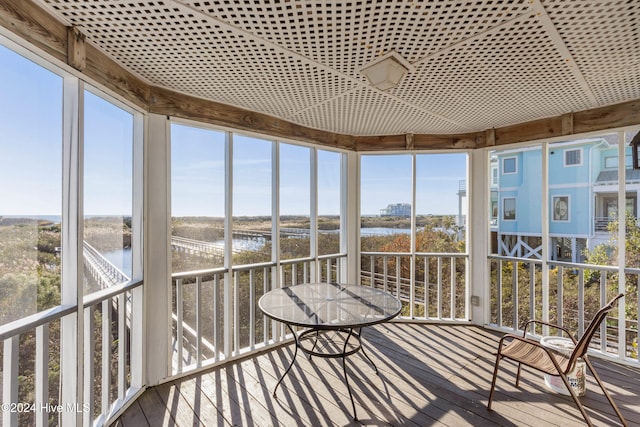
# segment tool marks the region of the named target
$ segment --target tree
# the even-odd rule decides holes
[[[619,224],[619,218],[614,218],[608,225],[607,229],[611,236],[608,242],[599,245],[590,251],[586,249],[585,253],[587,263],[597,265],[619,265],[619,242],[618,238]],[[626,266],[640,267],[640,221],[628,211],[625,216],[625,240],[624,244],[625,250]],[[625,319],[634,319],[638,312],[638,285],[640,277],[630,274],[626,276],[625,290],[626,298]],[[599,271],[585,271],[585,279],[589,282],[597,282],[600,277]],[[628,343],[631,349],[631,357],[637,357],[638,340],[636,328],[636,336]],[[612,274],[611,283],[618,283],[618,274]],[[617,288],[610,289],[611,293],[617,293]],[[637,322],[633,322],[630,328],[637,327]]]

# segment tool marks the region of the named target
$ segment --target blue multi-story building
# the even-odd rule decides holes
[[[548,166],[549,228],[551,258],[575,262],[583,261],[585,248],[592,249],[598,244],[608,241],[611,236],[608,226],[611,221],[617,219],[618,205],[618,145],[612,141],[602,137],[554,144],[549,146]],[[501,151],[491,158],[492,217],[493,251],[501,255],[541,258],[542,240],[542,146]],[[640,190],[640,171],[632,167],[631,148],[627,146],[625,163],[626,199],[626,212],[637,217],[637,201]]]

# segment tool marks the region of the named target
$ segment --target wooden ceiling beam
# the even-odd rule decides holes
[[[116,93],[144,110],[163,115],[195,120],[220,126],[262,134],[280,138],[302,141],[328,147],[360,151],[378,151],[454,149],[471,149],[505,145],[596,131],[604,131],[625,126],[640,125],[640,99],[584,111],[572,112],[562,115],[473,133],[445,135],[411,134],[372,136],[353,136],[324,131],[299,125],[264,114],[198,98],[167,89],[154,86],[132,73],[88,42],[75,47],[71,45],[71,53],[76,55],[81,48],[83,70],[79,71],[91,80]],[[69,58],[69,28],[29,0],[1,0],[0,5],[0,25],[61,62],[75,64],[78,68],[78,58]]]
[[[41,8],[33,3],[29,0],[2,0],[0,3],[0,25],[58,60],[67,64],[67,43],[68,31],[66,27]]]
[[[411,150],[459,149],[476,148],[484,145],[485,136],[483,132],[449,135],[410,134],[404,135],[368,136],[354,136],[355,148],[356,151],[382,151]]]
[[[318,130],[302,126],[264,114],[198,98],[182,94],[158,87],[152,87],[149,108],[150,112],[169,116],[183,118],[225,127],[268,135],[273,137],[312,143],[334,148],[353,150],[354,144],[352,136]]]

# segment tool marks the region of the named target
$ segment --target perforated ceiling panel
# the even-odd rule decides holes
[[[267,114],[309,127],[353,135],[379,135],[405,133],[454,133],[478,131],[640,98],[639,1],[527,0],[344,1],[168,0],[37,0],[69,25],[76,25],[89,41],[148,82],[191,95]],[[396,88],[383,92],[371,87],[358,71],[373,59],[393,49],[415,67]]]
[[[529,0],[509,1],[502,0],[476,1],[369,1],[214,1],[183,0],[183,2],[211,16],[216,17],[256,36],[270,41],[283,48],[348,75],[353,75],[357,70],[376,57],[393,48],[409,61],[413,62],[499,24],[528,10]]]
[[[604,105],[616,103],[623,99],[640,99],[640,0],[620,1],[600,1],[596,2],[549,0],[544,2],[548,14],[568,48],[582,74],[592,89],[599,103]]]
[[[565,60],[536,17],[528,14],[486,34],[482,37],[468,40],[438,54],[432,56],[419,63],[417,72],[409,75],[403,85],[395,90],[394,94],[414,105],[420,105],[430,111],[437,111],[444,116],[475,129],[497,127],[527,121],[531,117],[545,117],[590,108],[589,99],[567,66]]]
[[[413,106],[398,98],[367,87],[362,87],[330,101],[310,108],[292,116],[293,120],[311,127],[323,129],[330,128],[337,132],[358,135],[381,135],[411,133],[426,133],[435,128],[442,130],[442,133],[454,133],[464,126],[436,116],[432,113]],[[363,105],[367,108],[354,108],[354,105]]]

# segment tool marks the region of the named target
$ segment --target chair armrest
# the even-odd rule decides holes
[[[523,337],[526,337],[527,332],[529,325],[533,323],[536,324],[544,325],[558,329],[564,331],[567,335],[573,342],[574,344],[578,343],[574,337],[570,332],[569,330],[564,327],[557,325],[544,321],[532,319],[526,322],[523,328]]]

